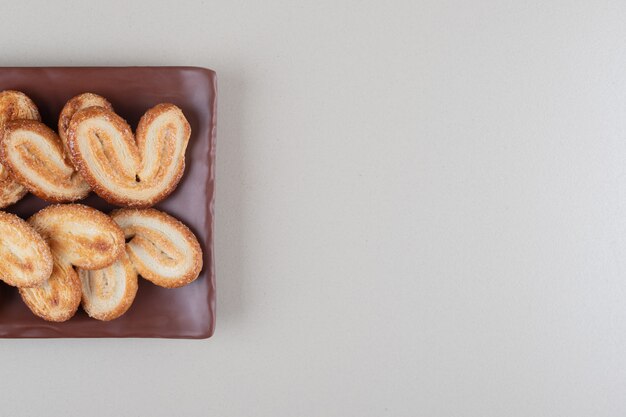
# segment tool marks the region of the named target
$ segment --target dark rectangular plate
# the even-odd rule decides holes
[[[144,112],[158,103],[169,102],[181,107],[190,124],[192,132],[186,156],[186,170],[177,190],[155,207],[176,217],[190,227],[201,243],[204,254],[204,267],[199,278],[188,286],[176,289],[163,289],[141,279],[136,299],[127,313],[118,319],[108,322],[101,322],[90,318],[81,310],[69,321],[62,323],[47,322],[33,315],[24,304],[15,288],[0,283],[0,337],[11,338],[88,337],[151,337],[174,338],[206,338],[212,336],[215,326],[215,284],[213,250],[213,220],[215,155],[216,77],[214,71],[193,67],[53,67],[49,68],[0,68],[0,90],[19,90],[30,96],[39,108],[43,121],[56,131],[59,113],[67,100],[80,93],[91,92],[104,96],[112,103],[116,112],[128,121],[133,130]],[[7,209],[25,219],[49,204],[28,194],[23,200]],[[92,193],[88,198],[80,202],[108,213],[115,208]]]

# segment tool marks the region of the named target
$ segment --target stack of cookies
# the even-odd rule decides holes
[[[120,317],[130,308],[137,292],[139,276],[161,287],[176,288],[194,281],[202,269],[202,252],[196,237],[185,225],[168,214],[149,207],[166,198],[177,187],[185,168],[185,154],[191,131],[183,112],[173,104],[158,104],[143,115],[134,134],[124,119],[115,113],[111,103],[97,94],[85,93],[68,100],[60,115],[57,133],[41,122],[39,112],[33,101],[21,92],[5,91],[0,93],[0,209],[17,203],[28,191],[42,199],[59,204],[49,206],[26,220],[0,210],[0,232],[4,237],[0,244],[0,280],[17,288],[26,306],[36,315],[48,321],[62,322],[71,318],[81,305],[90,317],[100,320],[110,320]],[[123,207],[107,215],[97,210],[74,202],[86,197],[92,191],[110,203]]]

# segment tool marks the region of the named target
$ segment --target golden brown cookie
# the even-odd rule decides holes
[[[195,280],[201,271],[203,263],[202,250],[196,237],[185,225],[173,217],[163,212],[153,209],[120,209],[113,212],[111,216],[123,230],[127,241],[126,250],[132,263],[139,274],[144,278],[162,287],[173,288],[185,285]]]
[[[82,294],[80,278],[72,266],[89,270],[106,268],[115,262],[124,252],[124,236],[122,231],[110,217],[90,207],[76,204],[50,206],[33,215],[28,221],[40,235],[44,237],[50,247],[54,261],[54,268],[49,279],[42,284],[29,288],[20,288],[20,295],[32,312],[48,321],[66,321],[74,315],[80,303]]]
[[[63,146],[57,134],[41,122],[23,119],[10,121],[5,124],[3,135],[0,141],[0,159],[6,168],[10,170],[12,176],[32,193],[45,200],[53,202],[70,202],[82,199],[89,193],[90,187],[79,175],[71,164],[64,157]]]
[[[132,207],[148,207],[162,200],[175,189],[183,174],[185,166],[185,153],[190,135],[190,125],[180,109],[172,104],[159,104],[146,112],[139,122],[135,137],[126,121],[112,111],[102,107],[89,107],[76,112],[70,122],[67,134],[71,158],[75,167],[98,195],[113,204]]]
[[[0,212],[0,268],[0,279],[11,286],[26,287],[39,285],[48,279],[51,275],[53,264],[51,252],[45,241],[27,222],[12,214]]]
[[[131,306],[137,293],[138,283],[137,273],[129,259],[127,254],[123,253],[117,261],[107,268],[96,270],[77,269],[82,286],[82,306],[89,316],[96,319],[106,321],[116,319],[125,313]]]
[[[0,133],[3,129],[6,122],[17,119],[40,120],[40,116],[37,108],[31,99],[24,94],[17,91],[7,90],[0,92]],[[17,182],[6,168],[0,164],[0,208],[6,207],[17,202],[27,193],[27,189]]]
[[[71,265],[55,259],[54,266],[50,278],[37,286],[29,288],[19,288],[19,292],[26,305],[35,315],[40,317],[47,321],[60,322],[66,321],[73,317],[78,308],[81,298],[81,290],[80,281],[76,272]]]

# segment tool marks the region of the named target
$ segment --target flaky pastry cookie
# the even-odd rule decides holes
[[[40,116],[37,108],[31,99],[24,94],[17,91],[7,90],[0,92],[0,133],[3,129],[6,122],[17,119],[40,120]],[[0,164],[0,208],[6,207],[17,202],[27,193],[27,189],[16,181],[11,174],[4,166]]]
[[[183,175],[185,164],[185,153],[191,130],[188,122],[180,109],[172,104],[159,104],[146,112],[139,122],[135,137],[126,121],[112,111],[102,107],[89,107],[76,112],[71,119],[67,133],[67,137],[72,163],[97,194],[112,204],[133,207],[148,207],[163,199],[173,191]]]
[[[155,209],[118,209],[111,213],[111,217],[122,229],[127,240],[126,249],[128,255],[139,275],[157,285],[168,288],[173,288],[183,286],[195,280],[201,271],[203,263],[201,247],[196,237],[183,223],[171,216]]]
[[[46,240],[52,253],[54,265],[50,278],[38,286],[19,289],[21,297],[34,314],[46,320],[59,322],[68,320],[74,315],[81,301],[81,282],[73,266],[88,270],[103,269],[114,263],[124,253],[124,236],[122,231],[110,217],[90,207],[74,204],[49,206],[34,215],[27,221]]]
[[[43,238],[25,221],[15,215],[4,212],[0,212],[0,250],[0,279],[11,286],[26,287],[39,285],[50,277],[53,266],[53,259],[50,249]]]
[[[56,133],[41,122],[30,120],[13,120],[5,124],[3,135],[0,141],[0,158],[2,162],[11,172],[12,176],[32,193],[45,200],[53,202],[70,202],[82,199],[90,192],[90,187],[80,176],[69,161],[65,159],[62,142]]]
[[[107,268],[96,270],[87,270],[81,269],[77,270],[82,286],[82,306],[89,316],[98,320],[107,321],[117,318],[124,314],[132,305],[138,289],[138,275],[125,251],[117,261]]]

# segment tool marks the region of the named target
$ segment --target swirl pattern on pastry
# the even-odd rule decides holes
[[[113,204],[132,207],[148,207],[162,200],[173,191],[183,175],[185,164],[185,153],[191,130],[188,122],[180,109],[172,104],[159,104],[147,111],[142,117],[138,125],[135,137],[126,121],[111,111],[102,107],[89,107],[75,113],[71,120],[67,134],[71,158],[75,167],[98,195]]]
[[[89,316],[96,319],[106,321],[116,319],[125,313],[133,303],[138,287],[138,276],[127,254],[123,253],[117,261],[107,268],[96,270],[90,270],[78,269],[78,273],[82,286],[82,306]]]
[[[50,277],[53,266],[53,259],[50,249],[45,241],[27,222],[12,214],[0,212],[0,234],[3,238],[0,242],[0,279],[11,286],[26,287],[39,285]]]
[[[184,224],[168,214],[154,209],[118,209],[111,213],[111,217],[122,229],[127,240],[126,251],[134,267],[139,275],[157,285],[168,288],[175,288],[188,284],[197,278],[202,268],[203,263],[201,247],[196,237]]]
[[[0,145],[0,158],[5,166],[10,170],[13,177],[35,195],[45,200],[53,202],[72,202],[86,197],[90,190],[89,186],[74,169],[72,165],[65,159],[62,144],[57,134],[41,122],[23,119],[6,122]]]
[[[102,107],[111,111],[113,111],[113,107],[109,101],[103,97],[93,93],[83,93],[72,98],[66,103],[61,112],[58,123],[58,128],[59,136],[63,144],[65,151],[69,154],[67,140],[67,132],[71,120],[75,113],[83,109],[90,107]]]
[[[46,240],[51,249],[54,265],[50,278],[42,284],[29,288],[20,288],[19,292],[24,302],[34,314],[46,320],[59,322],[68,320],[74,315],[80,303],[82,295],[81,282],[73,266],[89,270],[106,268],[115,262],[124,252],[124,236],[122,231],[110,217],[90,207],[76,204],[50,206],[33,215],[28,221]]]
[[[0,130],[3,130],[6,122],[17,119],[40,120],[40,116],[37,108],[31,99],[24,94],[17,91],[7,90],[0,92]],[[27,193],[27,189],[17,182],[6,168],[0,164],[0,208],[6,207],[17,202]]]
[[[202,251],[196,238],[186,226],[171,216],[153,209],[120,209],[111,213],[111,217],[123,230],[127,241],[126,252],[112,265],[104,269],[88,271],[77,269],[82,285],[82,306],[90,317],[100,320],[111,320],[119,317],[127,311],[135,297],[138,285],[138,274],[157,285],[168,288],[180,287],[189,283],[197,278],[202,267]]]

